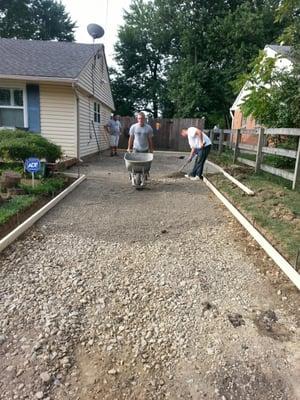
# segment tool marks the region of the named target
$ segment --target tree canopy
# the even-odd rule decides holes
[[[250,73],[244,77],[247,81],[249,93],[241,107],[245,116],[251,115],[263,125],[269,127],[287,127],[291,128],[300,126],[300,65],[296,62],[292,70],[278,70],[275,65],[276,63],[276,58],[271,58],[265,57],[265,53],[261,52],[259,56],[252,64],[252,69]],[[300,60],[299,55],[295,52],[293,56]]]
[[[54,0],[0,0],[0,37],[7,38],[29,39],[71,41],[74,41],[74,29],[76,24],[71,19],[62,3]]]
[[[155,116],[159,110],[165,117],[206,117],[206,126],[218,124],[222,126],[229,126],[229,109],[235,97],[231,83],[241,72],[249,72],[249,63],[266,44],[274,43],[288,25],[290,18],[278,18],[276,13],[281,0],[197,0],[155,0],[149,1],[133,0],[130,10],[125,13],[125,22],[119,32],[118,41],[115,47],[118,73],[118,80],[113,79],[112,84],[115,89],[121,83],[127,85],[127,93],[135,109],[147,109]]]

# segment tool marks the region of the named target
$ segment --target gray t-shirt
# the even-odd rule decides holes
[[[130,136],[134,136],[133,149],[135,149],[138,151],[146,151],[149,149],[149,145],[148,138],[154,137],[153,136],[153,131],[151,126],[145,123],[142,127],[138,122],[130,127],[130,131],[129,132]]]
[[[121,133],[121,125],[120,121],[112,119],[111,118],[107,124],[108,127],[111,135],[115,136],[119,136]]]

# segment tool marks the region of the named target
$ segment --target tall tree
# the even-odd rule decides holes
[[[300,47],[300,0],[282,0],[278,9],[277,16],[277,21],[287,21],[287,26],[284,31],[280,38],[280,40],[287,44],[292,45],[298,48]]]
[[[300,127],[300,54],[295,53],[294,66],[291,70],[279,70],[275,68],[276,58],[266,58],[264,52],[261,51],[260,54],[251,65],[252,68],[250,73],[245,75],[244,79],[246,80],[249,93],[242,106],[242,110],[245,116],[252,115],[255,119],[260,121],[264,125],[270,127],[283,127],[287,128]]]
[[[122,116],[133,116],[135,110],[134,97],[132,93],[132,87],[125,79],[124,81],[124,76],[119,73],[116,69],[110,67],[109,71],[109,75],[111,80],[111,85],[112,93],[114,100],[115,108],[117,113]]]
[[[0,0],[0,37],[26,39],[57,40],[74,41],[74,29],[76,24],[72,21],[65,9],[64,5],[59,1],[51,0]]]
[[[180,49],[181,55],[178,59],[178,63],[172,69],[170,83],[170,96],[174,99],[176,115],[184,117],[191,116],[205,116],[209,126],[218,123],[222,126],[229,126],[229,108],[233,101],[234,95],[230,82],[241,72],[247,70],[249,62],[266,43],[273,42],[281,30],[280,24],[274,25],[275,12],[279,1],[236,2],[202,1],[192,1],[195,7],[194,11],[186,11],[186,16],[181,14],[181,18],[186,22],[181,26]]]
[[[169,55],[170,41],[166,24],[161,23],[159,14],[154,3],[141,0],[133,0],[129,11],[124,14],[125,25],[119,29],[118,41],[115,47],[116,57],[120,72],[126,82],[126,84],[130,86],[130,90],[136,109],[142,109],[151,112],[155,118],[158,114],[158,110],[164,108],[160,99],[164,96],[165,86],[165,72],[167,65],[167,56]]]
[[[149,109],[156,115],[158,109],[169,117],[173,115],[180,117],[206,117],[207,127],[218,123],[222,126],[229,125],[229,109],[234,99],[234,93],[230,82],[236,78],[241,72],[248,71],[249,63],[266,44],[273,43],[286,25],[286,20],[274,23],[276,11],[281,0],[156,0],[150,1],[134,0],[129,12],[125,16],[125,25],[120,29],[116,52],[120,75],[129,87],[136,108],[146,108],[150,105]]]

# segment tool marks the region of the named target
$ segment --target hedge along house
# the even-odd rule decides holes
[[[81,158],[105,149],[109,146],[103,127],[107,123],[114,108],[105,55],[103,45],[82,44],[70,42],[38,41],[7,39],[0,39],[0,128],[25,128],[30,131],[39,133],[44,137],[62,147],[64,154],[69,157]]]
[[[251,115],[247,117],[244,116],[241,110],[241,105],[243,104],[244,100],[249,93],[249,83],[246,82],[234,102],[230,109],[230,113],[232,118],[232,129],[238,129],[242,128],[249,129],[253,129],[260,126],[258,122]],[[291,46],[266,45],[264,50],[266,57],[271,58],[278,58],[275,62],[275,68],[279,70],[290,70],[293,65],[293,61],[291,55]]]

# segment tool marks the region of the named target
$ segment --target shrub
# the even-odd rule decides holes
[[[20,160],[24,161],[26,158],[35,157],[42,159],[46,159],[47,162],[54,162],[63,155],[60,147],[50,142],[38,134],[18,130],[14,131],[10,130],[2,130],[0,133],[0,158],[12,160]]]
[[[47,180],[43,181],[34,187],[30,185],[25,184],[21,184],[20,186],[25,192],[26,193],[32,195],[44,195],[53,194],[64,188],[66,182],[66,178],[57,177],[59,178],[48,178]]]

